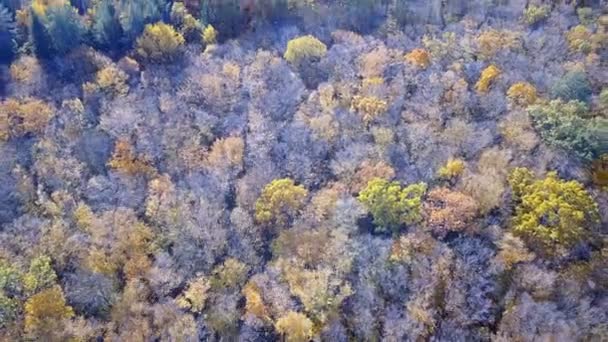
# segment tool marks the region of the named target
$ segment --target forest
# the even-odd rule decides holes
[[[608,341],[608,1],[601,0],[0,0],[0,341],[134,341],[288,341],[485,341],[508,342]]]

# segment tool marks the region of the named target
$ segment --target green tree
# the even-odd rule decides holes
[[[241,3],[245,3],[245,1],[237,0],[202,0],[201,13],[201,20],[204,25],[213,25],[223,37],[233,37],[239,34],[245,27],[247,20],[244,15],[249,8],[241,8]]]
[[[161,19],[162,12],[161,10],[163,3],[161,0],[122,0],[121,2],[119,20],[127,43],[130,44],[138,38],[144,30],[146,25],[150,23],[157,22]]]
[[[77,10],[70,5],[67,4],[62,6],[50,6],[47,10],[47,29],[52,41],[54,52],[60,55],[66,54],[81,43],[85,29]]]
[[[4,327],[18,316],[19,302],[17,296],[20,296],[22,286],[21,282],[22,276],[18,270],[8,263],[3,260],[0,260],[0,329]]]
[[[93,37],[95,44],[102,49],[116,50],[119,46],[124,34],[119,19],[114,2],[110,0],[101,0],[95,8],[92,19],[91,33]]]
[[[605,147],[602,138],[602,127],[606,127],[608,121],[604,118],[598,117],[589,118],[587,106],[583,103],[578,101],[572,101],[565,103],[560,100],[555,100],[547,104],[534,105],[527,109],[532,118],[536,129],[547,144],[573,152],[579,157],[585,160],[592,160],[598,157],[602,152]]]
[[[0,63],[5,62],[9,62],[14,57],[15,43],[15,25],[13,20],[12,15],[7,8],[0,4]]]
[[[291,218],[298,213],[303,206],[305,200],[308,195],[308,191],[303,186],[294,184],[294,181],[288,178],[277,179],[266,185],[255,205],[255,217],[258,222],[263,223],[269,223],[273,222],[279,225],[286,225]]]
[[[598,206],[580,183],[576,181],[566,181],[559,178],[555,172],[550,172],[545,179],[534,179],[534,174],[526,169],[516,168],[509,177],[509,182],[514,191],[517,204],[512,221],[513,232],[535,247],[539,248],[550,255],[561,254],[568,248],[589,237],[589,229],[600,222]]]
[[[51,265],[51,259],[47,256],[41,256],[36,258],[35,258],[30,262],[30,266],[28,271],[23,278],[24,287],[29,293],[33,293],[49,287],[55,284],[57,276]]]
[[[589,102],[592,94],[591,86],[584,71],[576,70],[567,73],[551,86],[551,94],[553,98],[558,98],[564,101],[578,100],[584,102]]]
[[[410,185],[404,188],[396,181],[392,182],[379,178],[373,178],[360,193],[358,199],[365,205],[372,215],[378,231],[384,231],[391,230],[397,234],[403,224],[412,224],[418,222],[422,219],[421,208],[422,210],[422,197],[426,191],[427,187],[426,183],[419,183]]]
[[[52,42],[51,38],[45,24],[46,19],[43,15],[38,13],[32,9],[30,12],[31,19],[30,36],[30,40],[33,46],[35,54],[40,58],[47,58],[51,57],[53,53]]]

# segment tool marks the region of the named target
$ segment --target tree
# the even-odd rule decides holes
[[[479,79],[475,86],[476,90],[481,93],[487,93],[489,90],[491,85],[495,80],[501,73],[500,69],[494,65],[489,66],[483,70]]]
[[[57,285],[42,291],[34,295],[27,300],[25,304],[25,332],[36,338],[51,341],[58,341],[62,340],[63,328],[63,321],[74,316],[73,309],[67,305],[62,289]]]
[[[313,334],[313,324],[311,320],[303,314],[298,312],[290,311],[276,321],[275,326],[278,332],[285,335],[287,337],[287,341],[292,342],[305,342],[310,340]]]
[[[551,9],[549,5],[541,5],[539,6],[530,4],[524,11],[523,16],[524,21],[529,25],[535,25],[545,20],[549,16]]]
[[[450,180],[455,178],[461,175],[464,171],[466,166],[464,161],[461,159],[454,159],[450,158],[445,165],[440,168],[437,173],[437,176],[442,179]]]
[[[137,39],[137,45],[136,49],[138,54],[143,58],[155,62],[170,62],[176,57],[185,41],[182,35],[178,32],[170,25],[159,22],[158,23],[147,25],[142,36]]]
[[[559,100],[554,100],[547,104],[535,105],[528,108],[528,111],[533,120],[534,126],[544,141],[549,145],[571,151],[579,157],[585,160],[592,160],[598,157],[602,153],[603,147],[601,134],[595,133],[608,123],[607,119],[599,117],[589,118],[587,106],[583,103],[578,101],[571,101],[566,103]]]
[[[61,6],[49,6],[46,12],[48,33],[52,41],[54,54],[64,55],[80,44],[84,33],[84,26],[76,9],[68,4]]]
[[[95,7],[92,18],[91,33],[95,43],[100,48],[110,50],[116,50],[120,45],[120,43],[123,38],[123,31],[114,2],[111,0],[101,0]]]
[[[396,181],[392,182],[379,178],[375,178],[369,182],[365,188],[360,193],[358,198],[366,207],[372,215],[377,230],[381,232],[391,230],[396,234],[403,224],[411,224],[419,222],[422,218],[421,210],[422,208],[422,197],[426,191],[427,187],[425,183],[419,183],[410,185],[404,188]]]
[[[284,54],[284,58],[289,62],[297,65],[308,62],[312,60],[319,59],[326,55],[327,51],[326,45],[313,36],[309,35],[292,39],[288,43],[287,48]]]
[[[517,82],[511,86],[507,92],[507,97],[516,104],[522,106],[526,106],[534,104],[537,99],[537,92],[534,86],[527,82]]]
[[[212,25],[207,25],[203,31],[202,34],[203,41],[207,44],[213,44],[217,43],[217,39],[218,33]]]
[[[208,279],[202,276],[200,276],[189,281],[187,288],[184,290],[183,294],[176,299],[177,304],[182,308],[188,309],[195,313],[200,313],[204,308],[209,295],[208,293],[210,286]]]
[[[426,50],[417,48],[405,55],[405,60],[415,66],[422,69],[426,69],[431,63],[430,54]]]
[[[238,0],[201,0],[201,13],[200,20],[204,26],[211,25],[219,31],[222,36],[227,38],[236,36],[245,28],[250,18],[247,18],[246,15],[254,5],[250,4],[247,8],[241,5],[245,5],[249,2]]]
[[[366,125],[373,121],[376,118],[388,110],[388,105],[387,101],[381,99],[375,96],[365,96],[355,95],[352,100],[351,106],[351,110],[358,112],[361,116]]]
[[[263,223],[269,223],[273,222],[280,226],[286,225],[292,217],[296,215],[304,205],[305,200],[308,195],[308,191],[301,185],[296,186],[293,180],[286,178],[274,180],[265,186],[261,195],[255,203],[255,217],[258,222]]]
[[[565,181],[560,179],[555,172],[549,172],[546,178],[537,180],[532,178],[534,174],[525,169],[515,168],[509,177],[509,182],[514,192],[517,204],[515,214],[512,219],[512,228],[515,235],[520,236],[529,243],[550,255],[559,254],[581,241],[588,239],[591,228],[599,223],[599,210],[597,205],[581,184],[576,181]]]
[[[12,137],[19,137],[31,133],[37,134],[42,133],[55,114],[54,109],[41,100],[31,98],[27,98],[20,100],[10,98],[5,101],[0,103],[0,140],[6,140]]]
[[[447,188],[436,188],[428,193],[424,206],[427,226],[436,234],[441,237],[445,237],[449,231],[461,232],[467,229],[478,212],[478,206],[476,202],[472,197],[457,191],[452,191]]]
[[[584,71],[576,70],[567,73],[551,86],[551,94],[553,98],[562,100],[565,102],[576,100],[583,102],[589,102],[592,94],[591,86]]]
[[[30,31],[30,40],[32,44],[37,57],[44,59],[51,57],[53,53],[52,40],[50,35],[46,27],[45,23],[45,19],[43,15],[32,9],[30,11],[31,20]]]
[[[130,45],[143,32],[146,25],[154,22],[158,22],[161,18],[161,9],[165,2],[161,0],[131,0],[129,1],[121,1],[120,12],[119,17],[121,25],[127,45]]]
[[[13,20],[12,15],[7,8],[0,4],[0,63],[5,62],[11,61],[14,56],[15,44],[15,25]]]
[[[25,289],[30,293],[34,293],[54,285],[57,279],[57,276],[51,265],[51,259],[47,256],[41,256],[32,260],[30,264],[29,270],[24,276],[23,283]]]
[[[580,52],[586,54],[590,52],[594,49],[592,42],[592,32],[584,25],[578,25],[570,29],[566,34],[566,39],[568,42],[570,49],[576,52]]]

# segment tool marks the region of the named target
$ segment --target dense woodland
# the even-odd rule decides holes
[[[606,341],[608,337],[608,5],[605,1],[443,0],[184,0],[0,0],[0,341]]]

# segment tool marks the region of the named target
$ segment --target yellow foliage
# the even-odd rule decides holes
[[[490,66],[483,70],[480,78],[476,84],[475,88],[478,92],[483,93],[487,93],[492,83],[501,73],[500,69],[494,65],[490,65]]]
[[[67,305],[62,289],[57,285],[42,291],[34,295],[27,300],[25,304],[25,331],[32,336],[44,340],[48,339],[55,334],[58,334],[62,329],[63,320],[68,319],[74,316],[73,309]]]
[[[311,320],[303,314],[297,312],[291,311],[281,317],[276,321],[275,326],[278,332],[285,335],[288,342],[308,342],[313,335],[313,324]]]
[[[219,139],[214,142],[208,155],[206,160],[208,165],[213,166],[217,166],[232,167],[240,165],[242,163],[244,152],[244,140],[240,137],[229,137]]]
[[[32,98],[28,98],[21,100],[10,98],[5,101],[0,103],[0,140],[6,140],[12,137],[18,137],[30,133],[42,133],[54,115],[54,110],[46,103],[41,100]]]
[[[120,172],[130,175],[142,174],[147,175],[151,175],[155,173],[155,170],[148,159],[144,157],[137,156],[132,146],[128,140],[124,139],[117,139],[112,157],[108,163],[108,167],[115,169]]]
[[[128,77],[124,72],[115,66],[111,65],[97,72],[96,77],[96,82],[98,86],[102,91],[110,93],[114,95],[126,95],[130,87],[127,84]]]
[[[359,112],[362,117],[363,121],[368,124],[374,119],[387,111],[388,105],[386,101],[378,98],[374,96],[365,96],[355,95],[352,100],[351,105],[351,110]]]
[[[251,282],[249,282],[244,288],[242,292],[246,300],[245,309],[247,313],[257,317],[261,319],[267,320],[271,318],[269,318],[267,309],[263,301],[262,295],[260,290],[258,286]]]
[[[511,86],[507,92],[508,98],[518,105],[526,107],[527,106],[535,103],[537,99],[537,92],[535,87],[529,83],[525,82],[517,82]]]
[[[305,199],[308,195],[308,191],[302,186],[296,186],[293,180],[285,178],[275,180],[265,186],[260,197],[256,202],[255,207],[255,217],[258,222],[263,223],[268,223],[273,221],[282,226],[286,224],[291,216],[296,214],[303,207]]]
[[[217,41],[218,32],[216,30],[212,25],[209,25],[203,30],[202,35],[203,41],[207,44],[215,44]]]
[[[194,313],[200,313],[205,307],[206,302],[208,297],[208,292],[211,287],[208,280],[204,276],[199,276],[189,282],[186,289],[176,300],[177,305],[183,309],[187,309]]]
[[[494,29],[492,29],[483,32],[477,37],[476,41],[478,48],[479,53],[483,58],[488,59],[493,57],[499,52],[504,49],[509,49],[515,46],[518,40],[517,35],[511,32],[504,30],[499,31]]]
[[[418,67],[422,69],[426,69],[431,63],[430,55],[427,51],[423,49],[417,48],[405,55],[405,60],[413,65]]]
[[[464,172],[465,168],[465,162],[460,159],[449,159],[445,166],[441,167],[438,171],[438,176],[443,179],[451,179],[455,178],[459,176]]]
[[[586,26],[582,25],[577,25],[570,30],[566,34],[566,38],[568,42],[570,49],[577,52],[581,52],[586,53],[591,52],[592,48],[591,40],[592,34],[590,30]]]
[[[210,281],[211,286],[216,289],[226,289],[238,287],[242,285],[247,280],[247,276],[250,268],[245,264],[234,258],[227,258],[223,264],[216,267],[213,271],[213,276]]]
[[[148,24],[145,29],[142,35],[137,39],[136,48],[137,53],[143,58],[156,62],[168,62],[175,58],[185,41],[182,35],[178,32],[170,25],[161,22],[154,24]]]
[[[291,63],[297,64],[305,59],[316,58],[321,58],[326,55],[327,51],[326,45],[313,36],[307,35],[293,39],[288,42],[287,48],[284,54],[284,58]]]
[[[35,57],[28,56],[24,56],[11,64],[10,70],[10,74],[13,81],[20,83],[30,84],[35,82],[37,78],[42,72],[42,68],[39,62]]]
[[[533,179],[534,174],[527,169],[517,168],[511,173],[509,180],[518,204],[513,221],[513,230],[515,234],[543,249],[548,255],[556,254],[588,237],[590,232],[587,230],[600,222],[598,206],[581,184],[576,181],[565,181],[560,179],[555,172],[550,172],[545,179],[537,180]]]

